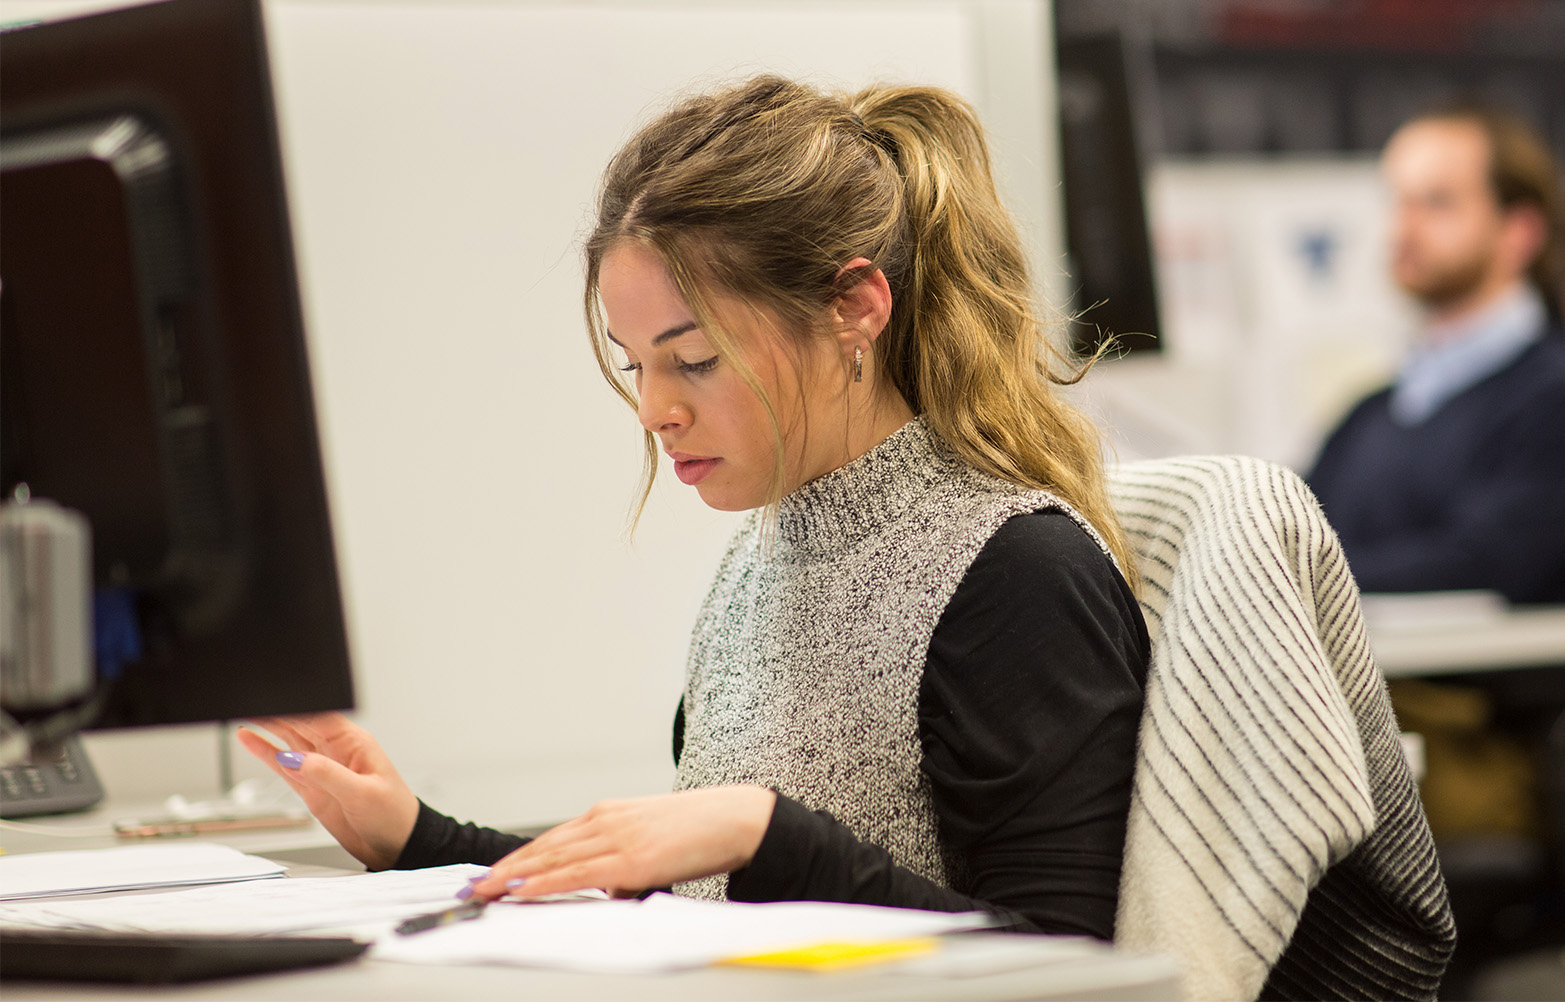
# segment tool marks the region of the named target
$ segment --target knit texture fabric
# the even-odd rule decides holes
[[[838,819],[859,838],[887,850],[894,862],[945,887],[961,890],[961,869],[942,847],[928,778],[922,773],[917,714],[920,685],[934,628],[969,567],[999,526],[1015,515],[1056,507],[1067,513],[1108,552],[1096,530],[1050,492],[1028,490],[978,472],[961,460],[917,417],[865,455],[783,498],[774,532],[763,532],[764,510],[751,514],[732,541],[694,628],[684,699],[685,733],[676,786],[683,789],[733,783],[761,784]],[[679,893],[710,898],[726,897],[726,875],[677,885]]]
[[[1193,457],[1129,464],[1110,475],[1111,496],[1137,556],[1152,650],[1121,882],[1115,941],[1121,946],[1173,954],[1181,960],[1188,999],[1339,999],[1433,998],[1455,943],[1455,929],[1431,834],[1399,741],[1383,678],[1371,657],[1355,585],[1335,536],[1303,481],[1282,467],[1243,457]]]

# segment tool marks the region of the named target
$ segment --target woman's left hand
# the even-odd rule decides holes
[[[631,896],[648,889],[739,869],[751,861],[768,827],[777,795],[770,789],[752,785],[730,785],[635,799],[599,802],[584,814],[556,827],[495,863],[487,877],[473,885],[474,900],[490,900],[509,894],[532,897],[599,887],[617,896]]]

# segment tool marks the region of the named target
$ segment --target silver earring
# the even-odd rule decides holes
[[[863,351],[862,346],[856,346],[854,351],[853,382],[862,382],[863,374]]]

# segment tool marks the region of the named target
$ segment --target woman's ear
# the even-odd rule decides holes
[[[858,257],[843,265],[837,275],[838,283],[847,286],[838,298],[834,310],[838,341],[845,355],[851,355],[855,346],[867,352],[889,321],[893,303],[889,285],[882,271],[866,258]]]

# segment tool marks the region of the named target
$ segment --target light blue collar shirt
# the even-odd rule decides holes
[[[1456,322],[1427,330],[1423,341],[1410,352],[1391,391],[1389,406],[1392,419],[1406,427],[1422,424],[1452,398],[1510,364],[1545,333],[1548,316],[1541,296],[1528,284],[1523,284],[1496,302]]]

